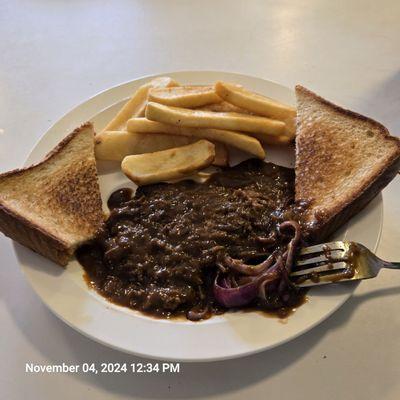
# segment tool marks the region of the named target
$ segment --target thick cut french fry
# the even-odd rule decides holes
[[[213,142],[215,146],[215,156],[214,160],[212,164],[216,166],[228,166],[229,164],[229,153],[227,148],[223,143],[217,142]],[[199,139],[195,138],[191,138],[191,140],[195,141]]]
[[[265,157],[265,152],[259,141],[255,138],[241,133],[224,130],[209,128],[196,128],[182,127],[149,120],[145,118],[133,118],[128,121],[127,126],[128,131],[135,132],[152,133],[161,133],[191,137],[195,137],[212,141],[217,141],[236,148],[262,159]]]
[[[95,153],[96,159],[103,160],[107,160],[122,161],[124,157],[129,155],[146,153],[159,151],[192,143],[194,139],[186,137],[173,135],[157,134],[153,137],[144,133],[136,133],[124,131],[105,131],[95,136]]]
[[[240,85],[233,84],[225,82],[217,82],[215,85],[215,90],[218,95],[226,101],[234,105],[248,110],[255,114],[279,120],[286,123],[286,133],[290,136],[294,136],[295,126],[294,121],[296,117],[296,109],[293,107],[253,92],[247,90]]]
[[[164,181],[178,179],[196,171],[203,169],[211,164],[215,156],[215,148],[213,144],[205,140],[201,140],[192,144],[157,152],[144,154],[127,156],[123,160],[121,166],[123,173],[134,182],[139,185],[144,185]]]
[[[267,138],[266,142],[265,142],[266,144],[275,145],[286,145],[293,141],[294,138],[286,135],[281,135],[279,136],[272,137]]]
[[[195,108],[197,109],[206,111],[221,112],[233,112],[252,115],[254,114],[250,111],[245,109],[234,105],[225,101],[220,101],[222,102],[211,104],[210,104],[200,107]]]
[[[212,128],[246,132],[260,140],[261,142],[265,142],[265,137],[281,135],[285,130],[285,122],[274,120],[263,117],[236,113],[218,113],[209,111],[193,110],[167,106],[153,102],[149,102],[146,108],[145,116],[148,119],[173,125],[178,126],[198,128]]]
[[[150,89],[148,99],[151,101],[171,106],[189,108],[193,108],[203,106],[207,104],[217,103],[223,100],[216,94],[213,86],[178,86],[180,87],[154,88]]]
[[[186,175],[178,179],[168,180],[167,182],[171,183],[175,183],[184,180],[189,180],[193,181],[197,183],[204,183],[208,181],[213,174],[213,172],[200,171],[196,171],[196,172]]]
[[[105,131],[95,136],[95,155],[97,160],[122,161],[125,156],[159,151],[190,144],[199,139],[192,137],[185,137],[181,135],[159,134],[150,135],[145,133],[136,133],[124,131]],[[229,161],[228,158],[228,152],[225,145],[221,143],[215,143],[215,158],[213,164],[217,166],[227,166]]]
[[[167,87],[176,86],[179,84],[170,77],[158,77],[145,84],[138,88],[131,98],[128,100],[117,114],[106,126],[102,131],[111,131],[122,130],[125,128],[127,120],[132,117],[137,117],[144,116],[144,113],[147,101],[148,93],[151,88],[160,87]]]

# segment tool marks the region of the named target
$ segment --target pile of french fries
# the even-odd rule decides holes
[[[229,148],[233,147],[261,159],[265,157],[264,145],[285,145],[294,140],[296,109],[287,105],[250,91],[239,85],[225,82],[218,82],[213,86],[181,86],[170,77],[158,77],[145,84],[138,89],[117,114],[95,138],[96,159],[121,161],[122,172],[137,184],[142,185],[163,181],[175,181],[181,179],[203,180],[207,173],[199,172],[210,165],[223,166],[229,165]]]

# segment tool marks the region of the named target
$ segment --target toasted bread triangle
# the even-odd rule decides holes
[[[400,165],[400,143],[398,138],[391,136],[385,127],[376,121],[340,107],[331,103],[305,88],[301,86],[296,86],[297,110],[296,155],[296,200],[304,200],[311,204],[305,217],[306,222],[312,229],[314,238],[321,240],[326,238],[377,195],[395,177]]]
[[[42,162],[26,168],[14,170],[0,175],[0,230],[8,236],[24,245],[62,265],[66,265],[78,245],[93,237],[101,225],[104,219],[98,182],[96,164],[94,156],[94,133],[92,124],[86,123],[69,135],[50,152]]]

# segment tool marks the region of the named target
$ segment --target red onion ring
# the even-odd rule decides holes
[[[287,272],[290,273],[293,264],[294,258],[294,254],[301,237],[301,228],[299,224],[295,221],[289,220],[291,221],[286,221],[280,224],[278,228],[280,232],[284,229],[292,228],[294,231],[294,236],[291,240],[288,245],[287,252],[285,267]]]
[[[259,264],[255,265],[244,264],[241,260],[236,259],[226,256],[223,261],[223,266],[232,269],[245,275],[252,276],[258,276],[266,270],[271,266],[274,260],[274,253],[272,253],[266,260]]]
[[[232,269],[236,273],[242,274],[241,276],[233,275],[226,275],[220,278],[220,272],[218,272],[214,282],[213,290],[216,301],[227,308],[244,306],[254,300],[257,296],[266,301],[266,288],[267,284],[274,282],[271,287],[273,286],[277,289],[279,294],[282,294],[285,288],[291,284],[289,274],[293,265],[296,249],[301,238],[301,229],[299,224],[294,221],[285,221],[278,226],[279,233],[283,234],[282,230],[292,229],[294,234],[287,247],[287,250],[281,255],[277,256],[276,252],[273,252],[266,260],[259,264],[255,265],[248,265],[239,260],[227,256],[223,259],[222,263],[218,264],[223,273]]]
[[[280,232],[283,230],[290,228],[294,230],[294,236],[290,241],[288,245],[287,250],[284,255],[284,259],[286,257],[285,266],[282,272],[282,278],[279,284],[278,289],[278,293],[281,294],[283,293],[286,287],[292,285],[292,284],[289,278],[289,275],[292,269],[296,249],[301,237],[301,228],[299,224],[295,221],[289,220],[291,221],[286,221],[280,224],[278,228]]]
[[[218,273],[216,277],[213,288],[214,296],[218,303],[228,308],[243,306],[248,304],[257,297],[260,285],[271,282],[279,277],[278,267],[282,260],[280,258],[269,270],[258,276],[253,277],[251,281],[237,287],[232,287],[229,282],[225,277],[221,279],[221,284],[218,283],[219,277]]]

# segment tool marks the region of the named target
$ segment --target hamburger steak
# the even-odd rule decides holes
[[[288,243],[288,239],[278,229],[278,224],[288,219],[298,220],[298,209],[293,206],[294,190],[294,171],[290,169],[252,159],[214,174],[207,182],[202,184],[186,181],[171,184],[163,183],[139,187],[134,195],[130,189],[121,189],[112,194],[108,203],[111,212],[104,228],[95,240],[79,249],[76,256],[86,271],[88,281],[102,295],[115,303],[162,317],[184,315],[193,320],[205,318],[225,310],[215,299],[212,288],[217,274],[223,267],[220,261],[228,258],[241,260],[248,264],[257,264]],[[285,313],[303,301],[304,293],[290,286],[283,296],[276,294],[264,301],[256,299],[249,306],[280,314]]]

